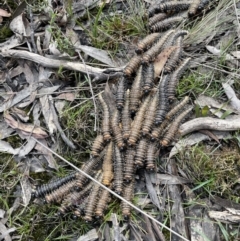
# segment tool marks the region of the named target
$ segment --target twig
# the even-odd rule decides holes
[[[146,225],[148,233],[150,236],[152,241],[156,241],[154,234],[152,229],[150,220],[145,216],[144,217],[144,218]]]
[[[30,18],[30,22],[31,36],[32,45],[34,50],[34,53],[37,53],[37,50],[34,38],[34,34],[33,23],[33,18],[32,9],[30,5],[29,7],[29,12]]]
[[[153,226],[153,228],[157,235],[160,241],[165,241],[165,238],[163,234],[157,225],[154,221],[151,221],[151,222]]]
[[[101,183],[99,182],[91,176],[86,173],[80,169],[75,166],[75,165],[68,161],[64,158],[46,146],[36,139],[32,137],[36,142],[42,146],[55,155],[63,161],[78,171],[92,181],[96,183],[101,187],[104,189],[108,190],[110,193],[122,201],[126,203],[138,212],[146,216],[151,220],[155,222],[162,227],[166,229],[172,233],[186,241],[190,241],[168,227],[164,224],[160,222],[156,219],[139,208],[116,193]]]

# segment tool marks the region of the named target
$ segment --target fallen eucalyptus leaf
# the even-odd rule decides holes
[[[20,149],[18,148],[15,149],[7,142],[0,140],[0,152],[4,152],[9,153],[15,155],[17,155]]]
[[[221,50],[216,48],[217,47],[207,45],[206,47],[208,51],[212,53],[212,54],[220,57],[222,53]],[[226,54],[225,56],[226,60],[234,60],[235,58],[229,54]]]
[[[23,175],[20,181],[20,182],[22,189],[22,197],[24,206],[26,207],[29,203],[31,199],[31,191],[32,193],[31,185],[29,181],[29,179],[27,175]]]

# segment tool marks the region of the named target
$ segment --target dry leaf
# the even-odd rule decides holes
[[[31,185],[30,183],[27,175],[23,175],[23,176],[20,181],[20,182],[22,189],[22,197],[24,206],[26,207],[29,203],[31,199],[31,191],[32,193]]]
[[[23,15],[25,14],[20,14],[12,20],[9,26],[12,31],[21,38],[24,36],[26,37],[30,36],[31,32],[31,30],[29,22],[25,16]]]
[[[0,9],[0,16],[5,17],[10,17],[11,15],[11,13],[9,13],[6,11],[2,9]]]
[[[3,141],[0,140],[0,152],[4,152],[9,153],[15,155],[17,155],[19,151],[19,148],[15,149],[7,142]]]
[[[221,50],[216,48],[217,47],[207,45],[206,47],[208,51],[212,53],[212,54],[220,57],[222,54]],[[226,60],[234,60],[234,57],[229,54],[226,54],[225,56]]]
[[[240,59],[240,51],[232,51],[231,54],[238,59]]]
[[[13,228],[7,229],[5,225],[0,221],[0,235],[1,233],[0,238],[0,240],[4,240],[3,239],[6,241],[12,241],[11,237],[10,237],[9,233],[13,232],[17,229],[15,228]]]
[[[164,66],[172,52],[177,48],[179,47],[176,46],[172,46],[168,48],[163,50],[157,57],[155,61],[154,62],[155,78],[159,76]]]
[[[75,93],[67,92],[68,93],[63,93],[57,96],[56,99],[61,99],[69,101],[74,101],[75,99]]]

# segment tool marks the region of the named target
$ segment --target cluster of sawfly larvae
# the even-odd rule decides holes
[[[173,19],[169,14],[188,9],[190,17],[199,12],[199,5],[207,2],[203,0],[201,1],[168,2],[152,6],[149,10],[149,26],[154,33],[147,36],[139,42],[136,48],[136,55],[129,61],[117,83],[114,94],[115,104],[113,109],[104,94],[100,94],[98,99],[102,110],[102,118],[100,134],[95,139],[92,145],[90,159],[80,169],[90,175],[103,184],[114,191],[128,201],[132,201],[134,190],[136,169],[143,168],[150,172],[155,170],[156,159],[161,153],[176,137],[179,126],[190,114],[192,110],[188,95],[180,101],[176,102],[175,90],[180,79],[190,60],[183,56],[183,38],[189,33],[184,30],[177,30],[171,29],[162,33],[158,32],[172,27]],[[38,187],[33,193],[34,198],[44,198],[46,203],[59,203],[59,214],[70,212],[76,217],[82,217],[87,223],[103,217],[111,197],[110,193],[78,172],[74,172],[69,175]],[[165,50],[176,46],[168,58],[161,73],[156,75],[155,67],[159,61],[158,56]],[[131,214],[130,206],[122,201],[121,203],[122,215],[126,220]],[[159,27],[164,23],[164,28]],[[163,20],[163,16],[169,17]]]

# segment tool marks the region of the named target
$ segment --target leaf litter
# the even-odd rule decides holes
[[[50,168],[57,169],[59,164],[54,158],[51,153],[35,142],[31,137],[38,139],[47,146],[59,151],[53,144],[58,142],[58,134],[70,148],[75,149],[75,145],[66,134],[55,108],[57,98],[72,101],[76,100],[76,93],[68,90],[63,82],[54,82],[54,78],[59,77],[52,68],[64,68],[88,73],[95,78],[102,74],[104,81],[113,76],[102,73],[106,70],[85,64],[71,62],[72,55],[59,48],[60,45],[53,41],[53,34],[47,30],[47,24],[43,30],[37,22],[44,24],[40,17],[35,21],[21,13],[13,19],[10,25],[14,35],[5,42],[0,44],[0,55],[19,59],[9,65],[15,66],[3,77],[3,93],[0,104],[0,110],[3,114],[1,137],[1,151],[10,153],[21,158],[31,156],[33,152],[46,159]],[[177,143],[170,152],[169,160],[165,174],[153,174],[145,173],[147,189],[153,204],[162,212],[169,208],[171,214],[170,219],[170,227],[179,233],[186,234],[185,214],[180,187],[193,182],[178,175],[178,168],[172,157],[187,146],[194,145],[210,138],[198,132],[179,141],[187,141],[183,144]],[[215,127],[209,129],[220,129],[225,132],[214,132],[219,140],[231,136],[230,131],[240,129],[238,123],[240,117],[232,118],[232,114],[239,115],[239,93],[235,93],[234,89],[227,83],[221,83],[226,94],[225,102],[219,103],[215,98],[200,96],[195,100],[202,108],[207,105],[213,114],[222,110],[231,112],[225,120],[214,117],[204,117],[203,124],[206,120],[205,126],[194,130],[210,128],[207,121],[210,118]],[[218,229],[211,221],[207,215],[204,207],[196,205],[190,209],[190,216],[195,223],[191,227],[191,240],[204,240],[201,234],[205,234],[211,240],[216,240]],[[78,41],[74,47],[75,55],[78,49],[82,50],[86,57],[92,61],[97,60],[113,68],[113,72],[121,70],[109,56],[107,51],[90,46],[83,45]],[[221,58],[221,50],[214,46],[212,41],[217,34],[221,35],[223,30],[216,24],[216,30],[211,34],[203,32],[202,36],[195,43],[207,42],[213,44],[205,46],[213,54]],[[81,3],[74,2],[73,9],[74,18],[82,16],[89,10],[95,8],[101,1],[81,1]],[[24,206],[29,205],[31,189],[31,183],[28,178],[28,169],[20,181],[23,197]],[[157,76],[161,73],[164,65],[174,48],[164,50],[159,57],[160,61],[155,63]],[[54,9],[57,13],[56,24],[66,26],[66,6],[59,5]],[[237,211],[228,209],[218,213],[219,217],[224,213],[225,218],[217,218],[223,222],[227,220],[238,220],[235,215],[239,215]],[[13,133],[24,139],[25,144],[15,148],[6,141]],[[171,204],[163,205],[159,200],[156,183],[164,189]],[[37,44],[38,54],[34,54],[34,43],[29,39],[39,31],[43,31],[43,40],[39,37],[40,44]],[[116,240],[123,238],[118,226],[116,215],[112,217]],[[7,240],[11,240],[9,233],[13,232],[15,228],[7,229],[3,224],[1,233]],[[180,127],[180,134],[184,135],[189,132],[191,120]],[[226,13],[221,4],[217,13],[218,17],[224,18],[230,7],[228,2]],[[237,60],[237,53],[232,51],[225,55],[226,61]],[[86,236],[81,236],[78,240],[92,240],[88,235],[97,237],[95,229]],[[112,102],[113,96],[107,84],[105,94],[110,98],[110,106],[114,108]],[[31,162],[29,167],[36,172],[46,170]],[[152,239],[156,237],[151,230],[149,220],[145,219],[146,225]],[[209,234],[209,229],[204,221],[198,222],[197,219],[209,222],[216,233]],[[49,19],[49,10],[54,10],[51,1],[45,11]],[[187,40],[189,44],[194,41],[194,33]],[[202,199],[203,204],[212,207],[206,200]],[[208,215],[216,219],[212,211],[208,211]],[[209,56],[205,53],[206,57],[202,59],[206,64]],[[59,54],[64,56],[67,60],[59,60]],[[213,17],[210,13],[206,18],[212,19]],[[233,19],[228,16],[225,23]],[[72,34],[76,35],[75,31],[70,27]],[[38,63],[43,66],[38,66],[30,61]],[[35,28],[33,33],[31,29],[32,24]],[[16,48],[21,45],[23,50]],[[23,110],[25,115],[17,110]],[[137,237],[136,230],[133,234]],[[174,235],[170,240],[175,240]],[[131,224],[131,230],[135,229]],[[62,30],[64,35],[67,31]],[[0,10],[0,16],[7,17],[2,15]],[[186,133],[184,130],[186,125]]]

